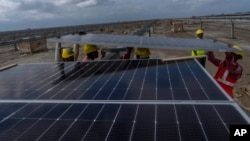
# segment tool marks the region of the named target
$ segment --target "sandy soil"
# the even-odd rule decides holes
[[[226,43],[231,44],[237,44],[241,46],[244,50],[245,56],[240,62],[244,69],[242,77],[238,82],[235,88],[235,99],[242,108],[250,115],[250,67],[249,63],[250,53],[250,41],[249,37],[250,25],[242,23],[240,24],[236,24],[235,35],[236,39],[231,39],[230,30],[230,24],[222,23],[204,23],[203,27],[205,31],[205,35],[204,38],[213,39]],[[1,47],[0,52],[1,58],[0,63],[0,67],[5,66],[11,64],[34,63],[41,62],[54,62],[55,58],[55,43],[47,43],[48,50],[44,51],[37,52],[32,54],[24,54],[19,51],[14,51],[14,46],[5,47]],[[195,38],[195,30],[201,26],[198,24],[184,24],[184,32],[180,32],[176,33],[171,32],[171,24],[167,21],[161,21],[154,27],[153,31],[152,36],[163,36],[172,37],[191,38]],[[170,58],[184,56],[190,56],[190,51],[171,50],[167,50],[151,49],[151,58]],[[112,34],[129,34],[136,30],[136,28],[131,29],[123,30],[121,31],[122,27],[118,27],[115,29],[113,28]],[[207,61],[206,68],[213,77],[217,69],[214,65]],[[216,52],[215,56],[221,59],[224,59],[224,53]],[[84,56],[81,50],[77,61],[81,61]],[[62,45],[65,47],[71,45]],[[108,31],[105,32],[109,33]]]

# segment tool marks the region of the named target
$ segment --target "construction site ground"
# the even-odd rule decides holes
[[[244,59],[238,62],[243,66],[243,74],[241,78],[236,85],[234,89],[235,100],[250,116],[250,63],[248,62],[250,59],[250,37],[249,33],[250,29],[250,23],[235,23],[235,37],[233,40],[231,37],[231,23],[216,22],[218,23],[212,22],[214,23],[203,23],[203,28],[205,32],[204,38],[216,40],[228,44],[236,44],[240,46],[244,49]],[[0,47],[0,56],[1,54],[0,67],[12,64],[38,63],[55,62],[55,43],[47,43],[47,50],[43,50],[32,53],[24,53],[20,51],[15,51],[14,46]],[[171,22],[167,20],[160,20],[153,28],[153,32],[151,32],[151,36],[163,36],[167,37],[188,38],[195,38],[195,30],[200,28],[200,24],[188,22],[184,23],[184,31],[180,32],[173,32]],[[190,56],[191,51],[179,50],[173,50],[151,49],[151,54],[150,58],[173,58],[186,56]],[[104,30],[105,33],[112,34],[130,34],[138,29],[138,25],[134,26],[130,24],[130,26],[122,27],[116,27],[112,28],[112,32],[110,30]],[[206,68],[209,73],[213,76],[215,75],[217,68],[211,63],[207,59],[206,64]],[[223,60],[225,56],[223,52],[215,52],[215,56]],[[84,55],[83,56],[82,48],[80,48],[80,53],[77,61],[81,61]],[[61,45],[64,47],[73,46],[68,44]],[[92,33],[99,33],[102,31],[96,31]]]

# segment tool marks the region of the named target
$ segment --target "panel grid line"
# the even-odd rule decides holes
[[[116,121],[118,115],[122,106],[122,104],[120,104],[116,114],[111,125],[110,129],[107,134],[105,140],[106,141],[107,141],[111,131],[112,131],[112,129]],[[130,83],[129,83],[125,93],[122,99],[124,100],[127,95],[128,90],[131,84],[131,82],[132,82],[136,72],[137,69],[137,67],[133,74],[130,80]],[[130,63],[127,67],[125,71],[124,71],[117,84],[116,85],[117,88],[118,84],[122,78],[123,78],[126,73],[125,73],[131,64],[131,61]],[[139,63],[138,62],[137,66],[138,68]]]
[[[42,118],[44,117],[58,105],[59,104],[57,104],[53,106],[43,117],[38,120],[44,119]],[[34,125],[38,123],[38,121],[36,122],[29,127],[31,128],[26,129],[23,133],[23,134],[21,134],[18,138],[22,136],[26,131],[28,131],[28,129],[30,129],[34,126],[36,126]],[[41,138],[43,134],[44,134],[45,134],[48,129],[49,131],[49,128],[47,128],[47,130],[42,133],[42,135],[39,136],[37,140],[39,140],[39,138]],[[106,64],[101,65],[103,66]],[[99,70],[101,68],[100,66]],[[92,66],[93,67],[96,65]],[[68,95],[65,97],[66,98]],[[26,106],[28,105],[27,103]],[[96,71],[98,71],[97,69]],[[83,68],[82,67],[82,69],[83,69]],[[73,75],[73,74],[72,73],[72,75]],[[83,75],[83,74],[82,73],[82,75]],[[24,108],[24,107],[23,106],[23,108]],[[51,125],[51,127],[52,127],[52,126]]]
[[[49,88],[50,89],[46,89],[48,90],[44,92],[43,95],[49,92],[54,88],[61,84],[67,80],[72,76],[78,72],[79,72],[87,66],[84,66],[84,67],[80,69],[72,74],[69,75],[71,76],[58,83],[54,86]],[[50,84],[52,83],[47,83],[47,84],[41,87],[40,88],[40,89],[44,87],[49,85]],[[26,95],[26,97],[30,96],[30,95],[35,93],[34,91],[33,93],[31,92],[30,94]],[[39,96],[36,98],[34,99],[36,99],[42,96],[41,94],[40,96]],[[95,66],[94,64],[93,68]],[[58,79],[60,78],[59,76]]]
[[[47,78],[43,80],[43,82],[47,80],[48,79],[52,78],[52,77],[57,75],[58,74],[62,72],[61,70],[56,73],[47,77],[45,77]],[[32,86],[33,87],[39,86],[42,82],[38,83],[37,83]],[[66,67],[67,69],[71,67],[72,66],[74,65],[72,63],[71,65]],[[28,88],[30,89],[25,89],[25,91],[27,91],[32,88]],[[42,88],[41,86],[40,88]],[[55,66],[56,66],[56,65],[55,64]],[[59,78],[59,77],[58,76],[58,78]],[[46,86],[46,85],[45,84],[45,86]]]
[[[201,128],[203,133],[206,140],[207,141],[208,141],[208,139],[205,131],[204,130],[203,126],[198,114],[196,109],[195,106],[192,105],[193,110],[194,108],[195,114],[199,122],[199,124]],[[176,62],[178,70],[182,78],[182,80],[184,84],[186,90],[190,99],[192,100],[192,98],[189,91],[188,90],[186,83],[180,70],[180,68],[177,62]]]
[[[156,98],[154,99],[158,100],[158,82],[157,84],[158,80],[158,59],[156,62],[156,71],[155,76],[156,74],[156,81],[155,79],[156,85],[155,91],[156,95]],[[154,141],[158,140],[157,139],[157,123],[158,125],[157,120],[157,107],[158,109],[157,104],[155,104],[155,127],[153,128],[155,128],[154,132],[155,130],[154,135]]]
[[[175,117],[178,130],[179,137],[180,141],[182,141],[181,133],[180,128],[180,127],[178,119],[177,110],[175,105],[173,105],[174,107]],[[168,65],[167,64],[166,62],[166,66],[165,64],[169,78],[170,87],[172,96],[172,99],[174,99],[173,88],[172,89],[171,77]]]
[[[132,139],[133,134],[135,125],[138,112],[139,106],[141,105],[137,105],[136,112],[136,114],[135,114],[132,128],[130,136],[130,139],[129,140],[131,141]],[[144,85],[145,80],[148,67],[149,60],[147,60],[147,64],[144,75],[141,87],[139,98],[140,101],[141,97]]]
[[[111,68],[112,65],[114,65],[114,61],[113,64],[109,66],[106,70],[106,71],[110,68]],[[99,80],[97,78],[94,82],[94,83],[91,84],[94,84],[95,83]],[[74,105],[72,103],[68,109]],[[47,131],[44,131],[44,135],[49,129],[48,127]],[[103,72],[101,76],[99,76],[99,78],[104,74]],[[58,139],[60,140],[63,136],[62,136]],[[96,72],[93,73],[92,72],[92,76],[94,73]],[[103,84],[103,87],[105,84],[107,83]],[[98,68],[100,69],[103,67]],[[97,73],[98,70],[96,70]],[[88,106],[89,105],[85,106],[88,107]],[[63,115],[64,114],[60,115],[63,116]],[[43,135],[39,136],[42,137],[42,136]],[[40,138],[36,139],[39,140],[39,139]],[[103,64],[102,66],[104,66]],[[119,68],[119,67],[118,66],[118,68]],[[113,71],[113,73],[114,73],[114,72]],[[107,82],[107,81],[106,80],[106,82]],[[97,95],[97,94],[96,93],[96,95]],[[55,122],[54,121],[54,123],[55,123]],[[52,126],[51,125],[51,127],[52,127]],[[63,133],[63,135],[64,135],[64,134]]]
[[[186,59],[185,61],[184,61],[186,65],[192,74],[194,78],[197,82],[199,85],[199,86],[202,90],[208,100],[210,100],[210,99],[203,87],[194,73],[190,67],[187,63]]]
[[[90,78],[91,78],[92,75],[103,67],[103,65],[104,67],[106,63],[102,64],[99,68],[100,69],[97,69],[94,73],[93,72],[91,76],[88,76],[87,79],[86,79],[79,84],[76,88],[75,87],[73,91],[72,91],[67,95],[65,96],[67,97],[74,92],[75,89],[80,87],[81,85],[82,84],[88,80]],[[74,80],[79,79],[83,76],[89,71],[91,71],[89,70],[87,71],[86,71],[83,73],[77,78]],[[67,87],[71,87],[69,86],[75,82],[73,81],[72,81],[62,89],[66,89]],[[52,99],[60,93],[60,91],[57,92],[51,97],[48,99]],[[97,64],[91,67],[92,68],[95,66],[97,66]],[[40,97],[43,96],[42,94]],[[70,78],[71,77],[67,78],[70,79]],[[82,69],[84,69],[83,67]]]
[[[104,104],[101,108],[99,112],[98,113],[89,127],[85,134],[81,140],[84,140],[88,134],[88,133],[91,129],[95,123],[96,119],[97,119],[104,108],[106,104]],[[121,62],[120,64],[112,74],[110,77],[111,78],[119,68],[122,64]],[[108,95],[108,100],[110,98],[113,93],[112,94],[113,90],[109,96]],[[108,81],[107,79],[106,82],[102,85],[105,86]],[[116,87],[118,84],[117,82]],[[114,87],[113,91],[115,89]]]
[[[198,79],[193,72],[190,67],[187,63],[185,59],[185,62],[191,72],[195,79],[198,83],[199,85],[202,89],[203,93],[204,93],[208,100],[210,100],[210,99],[207,94],[206,92],[200,83]],[[228,133],[229,131],[229,130],[222,118],[218,112],[214,105],[212,106],[216,113],[219,118],[223,124],[227,131]]]
[[[50,69],[47,70],[45,70],[38,74],[32,77],[29,78],[32,79],[33,79],[44,74],[48,75],[45,73],[50,71]],[[51,68],[52,71],[55,67],[56,69],[56,65],[54,65],[53,68]],[[26,80],[21,83],[24,83],[28,81],[29,80]]]
[[[47,131],[48,133],[48,131],[56,122],[57,121],[53,122],[41,135],[35,140],[39,140],[43,137],[42,136],[46,134]],[[66,111],[59,116],[59,118],[63,116],[63,114],[73,106],[73,104],[71,104],[66,110]],[[106,63],[102,64],[101,68],[100,66],[98,70],[96,70],[96,72],[100,69],[105,65],[105,64]],[[113,64],[109,66],[109,68],[105,70],[107,71],[114,63],[113,61]],[[104,73],[100,76],[98,77],[100,78]],[[94,84],[96,82],[95,80]],[[92,74],[94,74],[93,72]],[[98,80],[97,78],[96,80]],[[82,73],[82,75],[83,75],[83,74]],[[79,77],[78,76],[78,78],[79,78]],[[68,95],[67,94],[67,96],[68,96]],[[87,107],[87,106],[86,105],[86,107]]]

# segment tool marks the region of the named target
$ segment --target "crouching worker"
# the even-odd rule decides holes
[[[73,53],[72,48],[63,48],[62,51],[62,59],[64,62],[73,61],[74,61],[74,51]]]
[[[243,59],[243,55],[245,55],[240,50],[242,50],[240,47],[235,45],[235,46],[232,47],[239,50],[239,51],[240,52],[225,52],[225,56],[226,55],[224,60],[220,60],[214,57],[214,55],[212,51],[208,52],[208,60],[212,62],[214,65],[218,67],[218,69],[216,74],[214,77],[215,79],[218,83],[228,94],[230,96],[233,98],[234,98],[233,91],[234,86],[238,79],[240,79],[242,75],[243,69],[241,65],[237,62],[239,59]]]
[[[149,59],[149,55],[151,54],[149,49],[147,48],[137,48],[135,54],[136,54],[136,58],[139,59]]]
[[[99,47],[98,49],[96,45],[86,44],[85,44],[83,48],[83,53],[84,51],[85,57],[83,58],[83,62],[92,61],[97,58],[98,58],[98,53]]]

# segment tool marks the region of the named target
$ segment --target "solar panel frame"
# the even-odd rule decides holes
[[[126,35],[119,35],[99,34],[87,34],[83,36],[75,35],[69,35],[61,37],[60,39],[56,38],[47,39],[48,42],[53,42],[70,43],[75,44],[73,43],[82,44],[94,44],[98,45],[115,46],[120,46],[141,47],[154,48],[163,49],[168,49],[189,50],[194,50],[201,49],[207,51],[231,52],[240,51],[238,50],[233,48],[226,44],[208,39],[203,39],[185,38],[181,38],[159,37],[148,37],[144,36]]]

